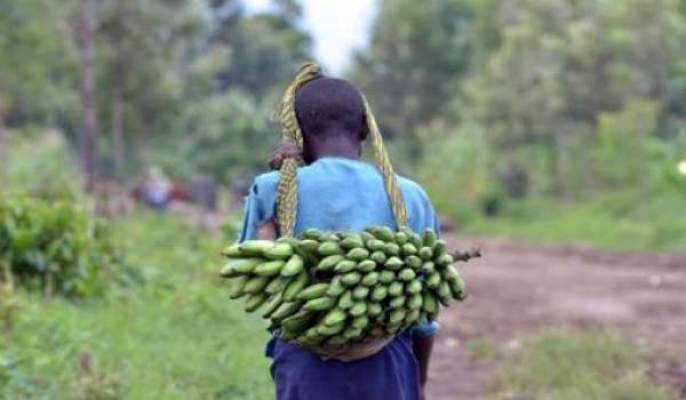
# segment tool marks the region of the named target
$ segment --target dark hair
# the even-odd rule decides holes
[[[361,93],[350,83],[341,79],[322,77],[313,80],[302,86],[296,93],[295,104],[296,115],[304,135],[322,136],[343,134],[354,136],[358,140],[363,140],[366,135],[365,110]]]

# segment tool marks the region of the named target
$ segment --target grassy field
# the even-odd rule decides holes
[[[607,331],[592,329],[583,330],[551,329],[531,336],[525,339],[521,347],[511,355],[501,364],[498,376],[492,385],[490,398],[494,400],[517,399],[541,400],[545,399],[566,400],[668,400],[669,396],[665,389],[657,386],[648,380],[645,373],[649,366],[645,354],[630,341]],[[476,357],[482,357],[484,349],[476,348]]]
[[[533,198],[519,201],[511,200],[504,204],[502,211],[497,217],[489,218],[471,215],[460,224],[461,216],[456,216],[459,228],[471,234],[509,237],[537,243],[584,243],[606,248],[620,250],[646,250],[653,251],[686,249],[686,218],[683,218],[683,206],[686,200],[686,194],[673,192],[640,197],[634,193],[623,193],[608,195],[591,201],[566,204],[543,198]]]
[[[146,213],[132,216],[115,224],[115,232],[125,248],[131,269],[130,285],[113,290],[106,298],[70,302],[56,298],[49,301],[34,295],[19,293],[12,299],[20,306],[16,312],[3,315],[5,327],[0,332],[0,399],[242,399],[273,399],[273,387],[263,349],[268,336],[261,321],[242,312],[240,303],[230,303],[215,275],[220,260],[217,255],[223,240],[185,226],[175,218]],[[527,339],[518,352],[502,359],[488,342],[474,342],[470,349],[476,356],[488,361],[499,374],[491,392],[494,399],[666,399],[666,395],[645,378],[646,361],[642,353],[630,343],[605,332],[568,332],[552,331]],[[92,358],[92,371],[87,373],[79,363],[84,358]]]
[[[229,302],[214,274],[217,268],[220,240],[185,227],[173,219],[154,215],[139,215],[116,224],[116,232],[124,241],[138,282],[127,288],[119,289],[106,298],[76,304],[56,299],[48,302],[40,298],[19,294],[20,307],[12,330],[0,336],[0,399],[58,399],[71,398],[94,399],[267,399],[273,397],[267,359],[261,354],[268,336],[260,320],[246,317],[238,304]],[[86,354],[93,356],[93,372],[91,377],[79,371],[79,359]]]

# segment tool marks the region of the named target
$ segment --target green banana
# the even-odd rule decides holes
[[[296,298],[300,300],[310,300],[315,299],[321,297],[325,295],[329,287],[329,283],[317,283],[303,289],[297,296]]]
[[[320,255],[325,256],[336,255],[343,254],[343,251],[340,246],[337,242],[327,241],[320,244],[317,251]]]
[[[377,239],[372,239],[374,240],[369,240],[366,244],[366,248],[372,252],[377,251],[383,251],[385,247],[385,242]]]
[[[338,264],[344,260],[344,256],[340,254],[334,254],[325,257],[320,261],[315,270],[322,271],[326,271],[334,269]]]
[[[408,242],[408,237],[406,233],[404,232],[396,232],[395,235],[395,241],[397,244],[402,246],[403,245]]]
[[[437,241],[437,237],[436,233],[432,230],[427,228],[424,232],[422,239],[422,242],[424,246],[432,247],[436,242]]]
[[[274,242],[266,240],[249,240],[251,241],[246,241],[240,244],[239,247],[240,250],[243,255],[254,256],[264,256],[266,252],[275,246]]]
[[[384,264],[386,268],[392,271],[396,271],[403,267],[404,263],[401,259],[395,256],[391,256]]]
[[[375,262],[369,259],[361,261],[358,265],[357,263],[357,270],[361,272],[370,272],[376,269],[376,265],[377,266]]]
[[[403,281],[410,281],[416,278],[416,274],[413,270],[409,268],[405,268],[398,274],[398,278]]]
[[[367,229],[368,233],[369,232],[377,238],[385,242],[390,242],[394,240],[394,232],[389,228],[385,226],[372,226]]]
[[[358,286],[353,289],[353,298],[357,300],[363,300],[367,298],[369,294],[370,291],[368,287],[362,286]]]
[[[269,294],[274,294],[283,291],[291,280],[291,277],[280,277],[272,280],[265,288],[265,292]]]
[[[334,308],[328,312],[322,321],[326,326],[334,326],[344,322],[347,316],[344,310],[338,308]]]
[[[354,261],[345,259],[343,259],[339,262],[338,262],[334,268],[334,272],[341,274],[347,273],[352,271],[356,269],[357,265],[358,264]],[[344,257],[342,256],[338,256],[342,258]]]
[[[248,274],[252,273],[257,266],[263,261],[258,258],[240,258],[238,259],[231,259],[224,267],[220,273],[221,276],[226,277],[234,277]]]
[[[352,292],[351,290],[346,290],[340,297],[338,301],[338,307],[342,309],[348,309],[353,307],[354,303]]]
[[[280,274],[282,267],[284,266],[285,262],[281,260],[277,260],[273,261],[269,261],[259,265],[256,267],[254,273],[259,276],[269,277]]]
[[[354,317],[358,317],[366,313],[367,311],[367,303],[365,302],[356,302],[348,311],[350,315]]]
[[[221,253],[223,256],[235,258],[240,257],[242,256],[242,252],[240,249],[240,244],[233,244],[229,246],[228,246],[221,251]]]
[[[303,309],[309,311],[323,311],[328,310],[332,308],[336,305],[336,299],[328,297],[322,297],[318,298],[312,299],[308,301],[303,305]]]
[[[299,242],[300,249],[307,253],[312,254],[316,252],[319,246],[319,242],[316,240],[308,239],[304,239]]]
[[[395,281],[388,286],[388,294],[393,297],[401,295],[403,292],[404,286],[401,282]]]
[[[422,283],[418,280],[413,280],[407,284],[405,288],[407,293],[412,294],[417,294],[421,292],[423,288],[423,287]]]
[[[363,248],[355,248],[348,251],[348,252],[346,257],[351,260],[358,261],[362,261],[366,260],[369,256],[369,252],[367,249]]]
[[[267,298],[266,294],[261,293],[253,293],[248,296],[246,300],[245,307],[245,312],[252,312],[256,310],[266,302]]]
[[[385,284],[386,284],[390,283],[396,279],[395,273],[392,271],[384,270],[380,272],[379,278],[379,282]]]
[[[402,308],[397,308],[390,313],[389,318],[389,328],[393,327],[393,326],[402,322],[406,315],[406,311]],[[393,331],[397,331],[397,328],[394,328]]]
[[[299,292],[303,290],[306,286],[309,279],[308,275],[306,271],[303,271],[297,275],[291,281],[284,290],[284,301],[291,301],[295,299]]]
[[[244,289],[245,284],[249,281],[249,276],[245,275],[232,280],[231,285],[229,291],[229,298],[234,299],[240,298],[245,294]]]
[[[429,260],[422,265],[421,270],[428,274],[433,273],[435,270],[435,264]]]
[[[383,312],[383,308],[381,304],[379,303],[369,303],[367,307],[368,308],[367,312],[370,317],[375,317],[379,315]]]
[[[264,257],[271,259],[277,259],[281,260],[289,258],[293,255],[293,250],[292,246],[288,243],[282,242],[284,243],[276,243],[270,248],[264,251]]]
[[[270,277],[256,276],[247,281],[244,287],[244,292],[250,294],[255,294],[259,292],[264,288],[270,283]]]
[[[285,301],[272,313],[271,318],[274,321],[280,321],[295,314],[299,311],[303,303],[300,301]]]
[[[372,291],[371,298],[372,300],[377,301],[381,301],[385,299],[388,295],[388,291],[386,287],[384,286],[376,286]]]
[[[290,277],[294,276],[298,274],[304,270],[304,261],[300,255],[294,254],[289,259],[285,264],[281,270],[281,275],[285,277]]]
[[[405,258],[405,264],[411,268],[415,269],[419,269],[422,265],[422,261],[419,257],[414,255],[410,255]]]
[[[418,252],[419,257],[424,261],[428,261],[432,259],[433,257],[433,251],[431,247],[422,247]]]
[[[417,254],[417,248],[411,243],[407,243],[403,245],[402,244],[401,251],[402,255],[407,256],[413,255]]]
[[[407,299],[406,296],[402,295],[401,296],[397,296],[392,298],[388,306],[392,309],[400,308],[404,306]]]
[[[400,254],[400,246],[394,243],[386,243],[384,247],[384,251],[386,255],[395,256],[399,256]]]
[[[369,259],[380,265],[384,264],[386,262],[387,258],[386,254],[382,251],[374,251],[369,257]]]
[[[262,318],[269,318],[273,312],[275,312],[282,302],[283,298],[283,292],[279,292],[274,294],[269,297],[266,303],[266,308],[262,314]]]
[[[348,326],[343,332],[343,337],[347,339],[348,340],[354,340],[360,337],[363,333],[362,329],[357,328],[353,326]]]
[[[362,315],[353,319],[351,325],[356,328],[362,330],[366,328],[369,324],[369,320],[367,316],[366,315]]]
[[[362,284],[360,285],[371,287],[369,286],[374,286],[378,283],[380,274],[377,272],[368,272],[362,279],[360,283]]]
[[[336,298],[343,294],[345,290],[345,286],[341,283],[341,277],[339,276],[335,276],[331,281],[326,292],[327,296]]]
[[[343,322],[335,325],[329,326],[322,324],[318,325],[317,328],[317,333],[321,335],[327,336],[331,336],[335,335],[339,333],[343,330],[344,326]]]
[[[407,308],[411,310],[420,309],[422,309],[421,308],[423,304],[423,296],[419,293],[412,295],[407,302]]]
[[[341,283],[346,286],[350,287],[356,285],[360,282],[361,278],[361,274],[357,272],[350,272],[341,276]]]
[[[358,234],[348,234],[340,243],[340,244],[343,248],[348,249],[363,247],[364,243],[360,235]]]

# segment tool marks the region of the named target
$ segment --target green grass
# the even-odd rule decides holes
[[[221,261],[217,255],[221,241],[204,233],[191,230],[170,218],[152,215],[138,215],[118,224],[116,230],[125,243],[130,261],[143,282],[116,291],[106,298],[76,304],[57,299],[49,302],[23,294],[19,295],[22,305],[13,330],[0,336],[0,399],[126,398],[135,399],[268,399],[273,397],[273,389],[263,348],[268,336],[261,321],[246,316],[241,309],[241,304],[228,302],[224,288],[214,275]],[[92,353],[96,375],[89,380],[79,376],[78,359],[85,352]],[[108,397],[107,387],[115,394]]]
[[[642,353],[632,342],[608,332],[599,330],[574,331],[558,329],[543,332],[526,339],[520,349],[512,356],[506,359],[498,376],[492,386],[491,399],[569,400],[657,400],[668,399],[668,393],[648,380],[646,373],[648,365]]]
[[[494,218],[476,217],[465,220],[459,226],[471,234],[490,235],[510,237],[537,243],[584,243],[611,249],[624,250],[686,250],[686,218],[683,217],[686,195],[676,193],[668,195],[642,196],[628,194],[607,195],[591,202],[567,204],[545,199],[529,199],[521,201],[509,201],[499,216]]]

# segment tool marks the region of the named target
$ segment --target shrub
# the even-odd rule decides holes
[[[48,201],[23,197],[0,197],[0,262],[5,280],[13,280],[15,285],[32,290],[43,290],[46,295],[59,294],[68,297],[82,297],[102,293],[106,287],[119,273],[117,266],[120,262],[106,226],[77,204],[69,201]]]

